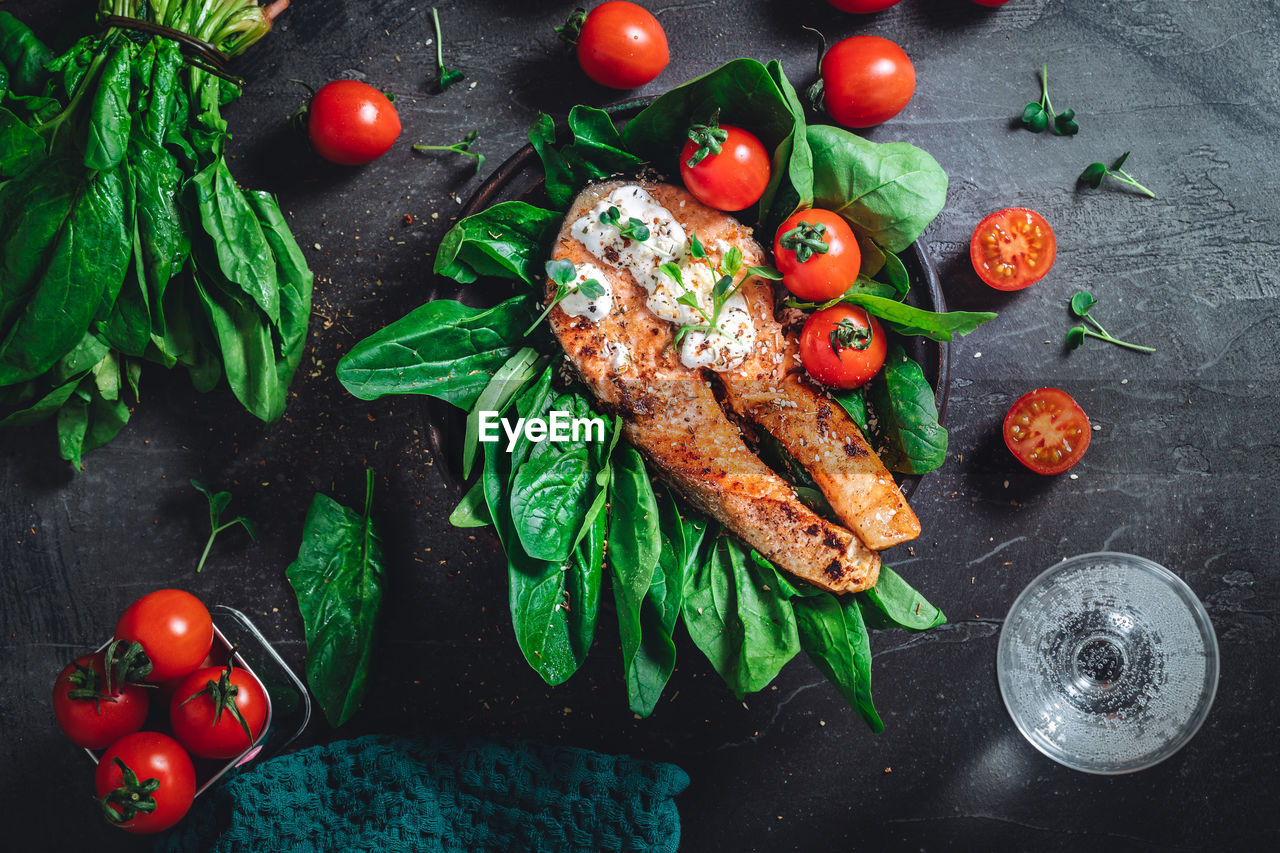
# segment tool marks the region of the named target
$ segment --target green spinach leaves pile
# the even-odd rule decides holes
[[[197,390],[208,391],[225,381],[246,410],[268,423],[283,414],[287,389],[299,363],[309,319],[312,275],[273,195],[238,187],[223,158],[228,129],[219,109],[239,94],[239,87],[184,59],[175,40],[111,26],[85,37],[57,56],[28,29],[6,12],[0,12],[0,374],[0,428],[55,418],[61,455],[80,467],[82,454],[110,441],[128,421],[143,362],[186,367]],[[233,56],[267,33],[279,5],[263,10],[255,0],[224,0],[213,15],[206,0],[174,0],[161,4],[130,0],[101,0],[99,11],[181,29]]]
[[[766,233],[798,208],[819,205],[837,211],[851,223],[863,247],[863,273],[842,299],[863,305],[901,334],[918,334],[945,341],[971,330],[994,315],[927,312],[904,304],[910,280],[899,257],[942,208],[947,176],[929,154],[905,143],[875,144],[833,127],[807,127],[802,105],[778,64],[740,59],[661,96],[619,130],[605,111],[579,105],[568,114],[568,139],[560,139],[550,116],[538,116],[529,137],[545,168],[549,210],[520,201],[503,202],[458,222],[443,238],[434,271],[463,283],[503,278],[514,294],[490,308],[473,308],[450,299],[429,302],[357,344],[338,364],[338,377],[353,394],[368,401],[390,393],[434,396],[468,413],[462,468],[480,473],[449,519],[459,527],[493,526],[507,555],[510,611],[518,643],[528,663],[551,685],[562,683],[580,667],[595,636],[606,575],[616,605],[629,706],[642,717],[651,714],[674,668],[679,622],[737,696],[764,689],[790,659],[803,650],[875,731],[884,728],[871,699],[869,628],[929,629],[945,622],[944,616],[886,564],[874,589],[840,597],[788,576],[649,476],[642,456],[622,438],[616,417],[605,441],[531,442],[521,435],[509,453],[503,443],[478,443],[478,412],[495,410],[528,419],[557,410],[585,418],[595,406],[584,386],[557,381],[562,352],[543,326],[525,334],[541,302],[552,241],[573,198],[584,184],[648,166],[672,174],[688,126],[720,109],[722,120],[752,129],[773,152],[773,179],[756,213]],[[919,366],[895,343],[884,370],[866,391],[840,397],[897,471],[921,474],[942,464],[947,446],[932,393]],[[821,498],[810,481],[799,480],[796,491]]]

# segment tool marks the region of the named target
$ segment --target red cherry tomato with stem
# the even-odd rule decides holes
[[[645,85],[657,77],[669,63],[669,46],[664,30],[654,15],[639,5],[623,0],[610,0],[591,10],[581,23],[581,30],[577,37],[577,57],[582,70],[595,82],[616,89],[631,89]],[[575,23],[572,18],[568,26],[572,29]]]
[[[971,260],[976,273],[989,287],[1006,291],[1021,290],[1037,282],[1047,274],[1052,266],[1056,255],[1056,237],[1048,222],[1039,214],[1029,209],[1014,207],[995,212],[984,218],[974,230],[970,245]]]
[[[117,670],[108,686],[104,665],[105,651],[79,657],[65,667],[59,675],[53,689],[53,707],[60,727],[70,740],[78,746],[95,750],[104,749],[125,735],[140,730],[145,722],[150,702],[149,689],[121,680],[127,674]]]
[[[826,301],[840,296],[856,281],[861,265],[860,251],[856,238],[843,218],[830,211],[815,208],[794,213],[778,228],[774,244],[775,267],[783,274],[783,283],[795,296],[812,301]]]
[[[198,667],[210,652],[213,636],[212,621],[208,610],[198,598],[184,590],[164,589],[149,593],[128,606],[116,624],[115,639],[140,642],[153,666],[146,680],[157,683],[186,675]]]
[[[680,155],[680,172],[686,188],[701,202],[722,211],[738,211],[750,206],[760,199],[768,185],[771,172],[770,157],[760,139],[748,131],[732,125],[719,125],[714,117],[707,125],[694,125]]]
[[[126,735],[107,748],[99,761],[95,774],[95,789],[107,821],[127,831],[140,834],[156,833],[171,827],[184,817],[192,804],[195,792],[195,772],[191,759],[176,740],[163,733],[144,731]],[[137,809],[139,803],[155,806],[150,812]]]
[[[865,128],[880,124],[896,115],[909,103],[915,88],[915,69],[906,53],[895,43],[879,36],[860,35],[847,38],[833,45],[822,58],[820,65],[824,106],[835,122],[850,128]]]
[[[859,14],[867,14],[879,12],[896,5],[901,0],[827,0],[831,5],[840,10],[847,12]]]
[[[887,340],[882,325],[862,307],[842,303],[814,313],[806,322],[801,332],[800,343],[801,360],[809,374],[818,381],[829,386],[844,389],[854,389],[868,382],[883,366],[887,349]]]
[[[1055,388],[1047,387],[1033,390],[1019,398],[1010,409],[1003,422],[1003,435],[1006,445],[1017,460],[1037,474],[1052,475],[1062,473],[1075,465],[1082,457],[1090,444],[1091,428],[1088,417],[1076,401],[1065,392]]]
[[[205,758],[225,759],[237,756],[249,748],[262,732],[267,712],[267,699],[265,691],[258,679],[245,669],[233,667],[230,663],[225,667],[212,667],[197,670],[186,677],[174,692],[170,706],[170,719],[175,737],[193,755]]]
[[[318,154],[325,159],[340,165],[361,165],[369,163],[387,152],[401,133],[401,124],[398,114],[390,100],[378,89],[356,80],[337,80],[324,85],[312,98],[308,112],[308,132],[311,142]]]

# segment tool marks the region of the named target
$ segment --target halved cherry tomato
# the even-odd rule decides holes
[[[123,736],[106,750],[99,761],[95,774],[95,793],[104,806],[104,815],[113,825],[130,832],[144,834],[159,832],[172,826],[184,817],[192,803],[195,791],[195,772],[191,759],[176,740],[163,733],[144,731]],[[152,810],[137,809],[135,805],[149,806]]]
[[[686,187],[698,199],[709,206],[724,211],[739,211],[757,202],[767,188],[771,172],[770,157],[761,141],[753,133],[731,125],[717,125],[714,120],[709,125],[696,125],[690,129],[690,139],[685,143],[680,156],[680,171]]]
[[[800,345],[801,360],[809,374],[818,381],[826,385],[843,389],[857,388],[869,381],[882,367],[886,356],[887,342],[883,328],[877,319],[866,312],[862,307],[843,303],[815,312],[806,322],[801,332]]]
[[[327,84],[315,93],[309,105],[308,133],[315,150],[325,159],[341,165],[361,165],[371,162],[386,153],[401,133],[401,122],[391,101],[378,89],[356,80],[337,80]]]
[[[210,652],[213,636],[212,621],[208,610],[198,598],[184,590],[164,589],[149,593],[128,606],[118,621],[115,631],[116,639],[140,642],[154,666],[146,681],[157,683],[184,676],[196,669]]]
[[[193,755],[205,758],[225,759],[235,757],[249,748],[262,732],[267,712],[267,696],[261,683],[249,671],[229,665],[222,667],[211,667],[197,670],[186,677],[174,692],[170,703],[170,719],[175,737]]]
[[[1084,454],[1090,443],[1091,427],[1087,415],[1071,396],[1059,389],[1047,387],[1033,390],[1019,398],[1010,409],[1003,422],[1003,435],[1007,447],[1022,464],[1038,474],[1051,475],[1062,473],[1076,464]]]
[[[129,683],[118,683],[114,679],[108,691],[104,667],[104,652],[81,656],[63,669],[54,685],[53,706],[60,728],[74,744],[90,749],[105,749],[121,737],[141,729],[147,716],[150,700],[148,688]]]
[[[832,6],[843,11],[859,14],[869,14],[885,10],[896,4],[901,0],[827,0]]]
[[[1007,291],[1021,290],[1037,282],[1049,272],[1056,255],[1056,238],[1052,229],[1041,215],[1029,209],[1014,207],[994,212],[983,219],[975,229],[971,238],[970,251],[972,264],[979,277],[988,285],[996,289]]]
[[[836,43],[823,57],[820,64],[824,102],[827,111],[836,122],[849,128],[865,128],[879,124],[898,114],[910,101],[915,89],[915,69],[906,53],[895,42],[876,36],[860,35],[850,37]]]
[[[616,89],[630,89],[645,85],[657,77],[669,62],[669,46],[664,30],[654,15],[639,5],[623,0],[610,0],[593,9],[586,17],[577,40],[577,58],[584,72],[595,82]]]
[[[783,274],[784,285],[796,296],[813,301],[825,301],[842,295],[857,278],[861,262],[859,245],[849,226],[841,216],[830,211],[815,208],[796,212],[779,227],[774,242],[775,267]]]

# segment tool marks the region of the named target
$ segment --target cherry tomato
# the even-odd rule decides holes
[[[325,159],[341,165],[361,165],[371,162],[386,153],[401,133],[401,122],[391,101],[380,91],[362,82],[351,80],[337,80],[324,85],[313,97],[309,105],[308,133],[315,150]]]
[[[53,706],[60,728],[74,744],[90,749],[104,749],[123,736],[142,729],[150,702],[149,689],[132,684],[112,683],[109,692],[106,683],[103,652],[78,657],[61,671],[53,689]]]
[[[830,211],[815,208],[796,212],[779,227],[774,244],[775,264],[784,277],[783,284],[797,297],[813,301],[825,301],[842,295],[856,279],[861,265],[860,250],[854,234],[842,217]]]
[[[739,211],[759,201],[767,186],[771,175],[770,157],[759,138],[750,132],[731,125],[713,125],[695,127],[690,133],[705,132],[712,135],[699,141],[691,139],[685,143],[680,156],[680,170],[686,188],[705,205],[724,211]],[[696,159],[698,154],[706,151],[702,159]],[[723,132],[723,139],[717,132]]]
[[[801,332],[800,343],[801,360],[809,374],[818,381],[826,385],[843,389],[857,388],[869,381],[882,367],[886,355],[887,341],[883,328],[877,319],[866,312],[862,307],[843,303],[815,312],[806,322]]]
[[[1056,239],[1052,229],[1040,214],[1025,208],[1007,208],[986,216],[973,232],[970,245],[971,260],[976,272],[985,283],[993,288],[1006,291],[1020,290],[1037,282],[1049,272],[1056,256]]]
[[[822,58],[820,66],[826,110],[837,123],[852,128],[865,128],[879,124],[898,114],[912,98],[915,86],[915,70],[906,53],[895,42],[876,36],[860,35],[847,38],[835,44]]]
[[[645,85],[659,75],[669,62],[669,48],[665,33],[660,23],[649,11],[638,5],[624,0],[610,0],[593,9],[586,17],[577,41],[577,58],[584,72],[595,82],[616,89],[630,89]]]
[[[124,736],[109,747],[100,758],[95,774],[95,794],[118,818],[108,818],[113,824],[127,831],[142,834],[159,832],[176,824],[189,810],[195,794],[195,771],[190,757],[172,737],[156,732],[143,731]],[[148,812],[134,809],[131,804],[137,801],[154,802],[154,810]],[[149,779],[159,784],[154,791],[147,792]],[[135,778],[130,780],[124,768],[128,768]]]
[[[238,756],[252,745],[261,733],[266,719],[268,701],[262,684],[246,670],[229,665],[199,669],[187,676],[174,692],[170,706],[170,719],[175,737],[193,755],[205,758],[226,759]]]
[[[210,652],[213,635],[211,616],[203,603],[191,593],[175,589],[164,589],[149,593],[128,606],[118,621],[115,631],[116,639],[140,642],[154,666],[146,681],[157,683],[183,676],[195,670]]]
[[[1029,469],[1039,474],[1050,475],[1062,473],[1076,464],[1084,454],[1090,443],[1091,427],[1087,416],[1081,407],[1065,392],[1055,388],[1039,388],[1027,393],[1016,401],[1007,414],[1003,423],[1003,434],[1006,445],[1016,458]]]
[[[846,12],[861,14],[868,14],[882,11],[895,5],[901,0],[827,0],[830,4],[836,8]]]

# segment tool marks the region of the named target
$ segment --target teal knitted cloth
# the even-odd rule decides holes
[[[681,828],[674,798],[690,784],[687,774],[677,766],[529,742],[438,737],[427,739],[368,736],[301,751],[274,759],[226,780],[202,795],[182,823],[159,841],[156,851],[226,851],[230,853],[298,853],[314,851],[380,851],[384,853],[564,853],[570,851],[633,853],[677,850]]]

